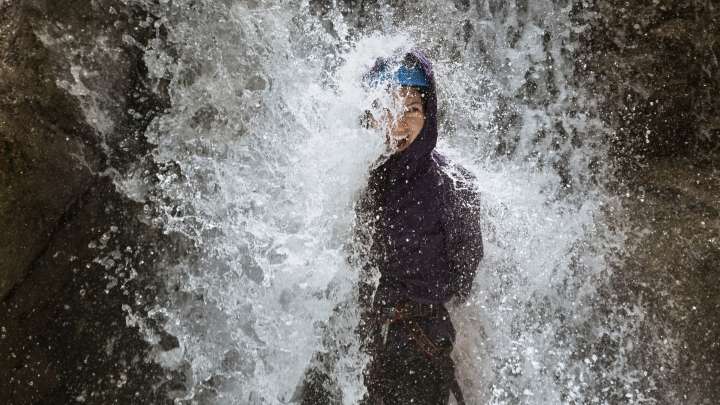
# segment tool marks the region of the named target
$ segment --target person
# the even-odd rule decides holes
[[[390,93],[390,106],[366,114],[364,124],[383,130],[391,154],[371,170],[367,186],[356,208],[359,241],[368,246],[363,255],[366,270],[376,269],[380,276],[376,286],[369,282],[361,282],[360,290],[361,302],[365,308],[361,330],[371,361],[365,373],[365,382],[368,392],[363,402],[369,405],[393,405],[398,404],[447,405],[451,392],[459,404],[465,403],[455,377],[455,368],[450,356],[455,338],[455,331],[446,306],[451,302],[462,302],[468,298],[478,266],[483,256],[483,245],[480,227],[479,196],[473,176],[460,166],[451,163],[435,150],[438,135],[437,120],[437,93],[431,63],[422,51],[414,50],[396,59],[379,59],[364,79],[367,85],[377,89],[379,85]]]

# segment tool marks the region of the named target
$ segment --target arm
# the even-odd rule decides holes
[[[474,187],[475,178],[465,170],[459,169],[458,173],[454,173],[444,179],[447,183],[444,194],[443,226],[446,237],[446,249],[452,274],[451,279],[450,291],[453,297],[461,301],[466,301],[472,287],[476,272],[483,255],[483,245],[480,224],[480,194]]]

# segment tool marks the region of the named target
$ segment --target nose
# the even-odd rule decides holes
[[[388,122],[393,123],[394,126],[397,126],[401,125],[406,126],[407,124],[406,116],[404,112],[394,113],[389,109],[385,107],[384,111],[386,118]]]

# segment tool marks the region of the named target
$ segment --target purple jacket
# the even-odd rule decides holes
[[[368,187],[358,207],[360,220],[370,231],[369,264],[378,268],[381,276],[375,299],[376,305],[392,305],[406,299],[421,303],[444,303],[457,294],[462,300],[468,295],[479,263],[483,255],[479,210],[479,194],[473,189],[474,179],[466,170],[449,163],[435,149],[437,138],[437,103],[434,79],[431,64],[422,52],[414,50],[406,57],[415,59],[420,64],[431,84],[431,92],[426,104],[426,119],[422,131],[408,148],[392,156],[371,172]]]

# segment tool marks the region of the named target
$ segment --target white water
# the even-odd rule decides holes
[[[154,76],[171,78],[172,109],[153,123],[147,135],[157,146],[155,161],[179,169],[164,171],[154,192],[138,197],[163,211],[154,221],[168,233],[180,233],[194,242],[195,251],[164,272],[168,280],[168,302],[146,316],[164,320],[164,329],[179,339],[180,347],[167,353],[158,348],[152,360],[185,373],[184,389],[172,393],[179,402],[225,404],[288,403],[313,353],[326,349],[338,355],[335,371],[345,404],[354,404],[363,395],[360,373],[365,361],[353,332],[357,307],[354,287],[359,274],[348,261],[354,202],[365,183],[368,165],[383,152],[382,139],[358,127],[358,118],[372,97],[360,90],[359,79],[376,57],[416,45],[427,49],[435,63],[441,113],[440,150],[475,174],[483,194],[485,255],[468,305],[452,311],[459,337],[455,353],[469,403],[516,404],[654,402],[654,385],[629,357],[642,310],[597,303],[609,276],[612,252],[622,248],[622,233],[609,231],[603,210],[615,203],[603,192],[602,124],[594,118],[593,101],[573,80],[573,27],[568,7],[549,1],[530,2],[526,9],[480,1],[466,12],[428,2],[393,17],[394,8],[380,6],[359,33],[352,25],[358,20],[357,9],[346,18],[334,8],[324,17],[313,16],[305,2],[184,1],[151,6],[171,33],[167,44],[157,42],[145,59]],[[466,44],[462,19],[469,18],[474,27]],[[531,92],[527,77],[537,85]],[[328,324],[335,307],[341,308]]]

